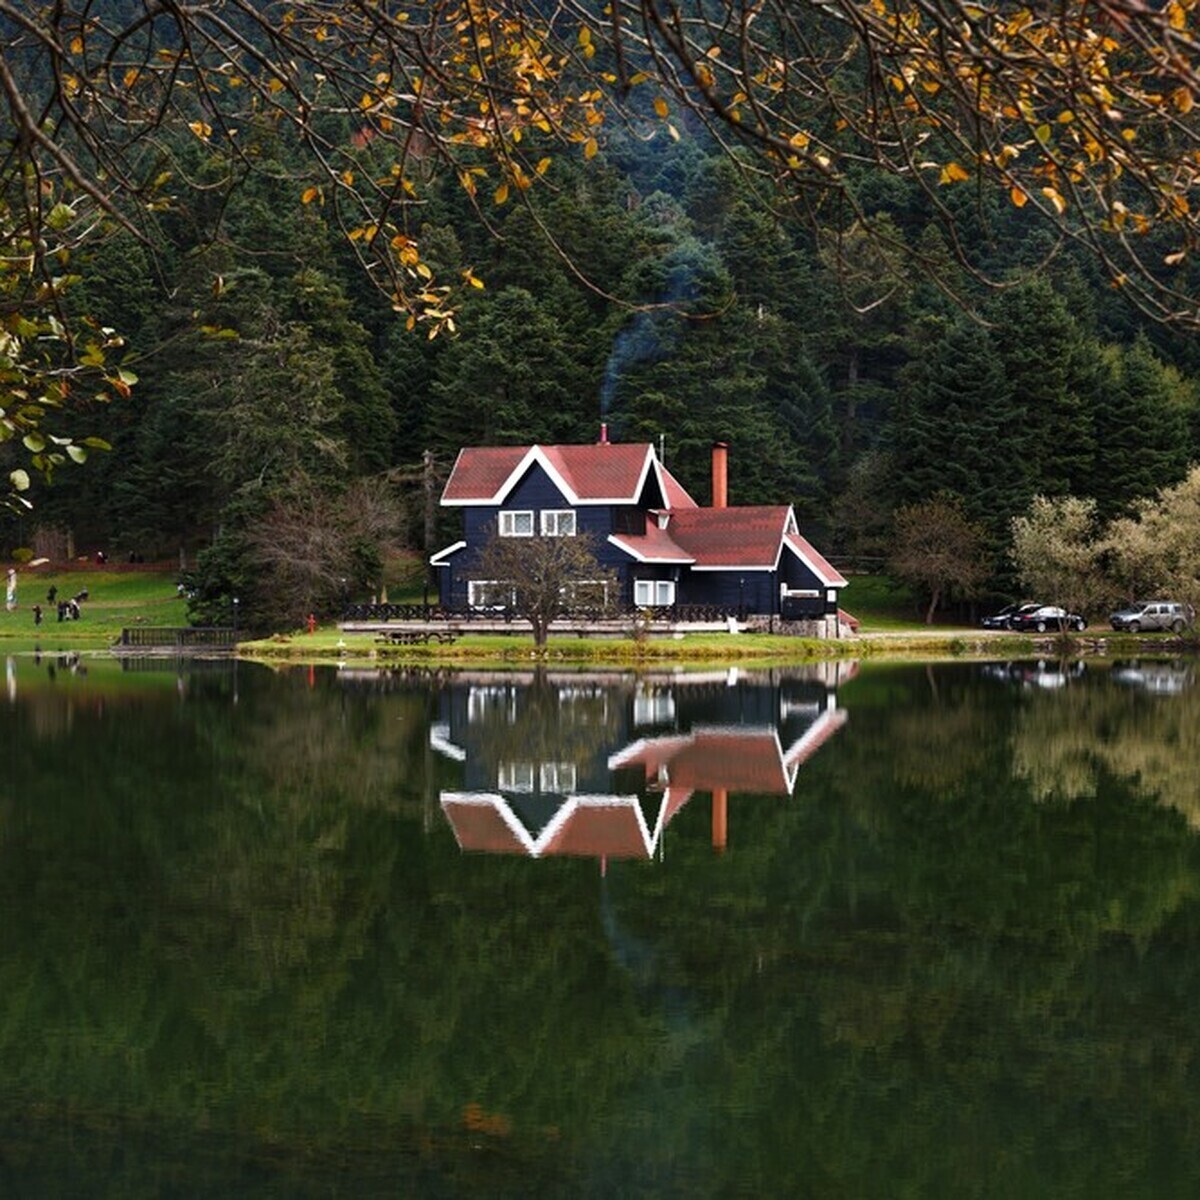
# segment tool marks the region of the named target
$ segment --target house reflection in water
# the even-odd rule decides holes
[[[837,703],[836,688],[855,673],[855,664],[839,663],[784,670],[655,675],[579,674],[461,674],[444,690],[440,718],[430,732],[433,749],[463,765],[463,790],[441,792],[441,804],[462,850],[539,857],[555,855],[648,859],[661,852],[664,829],[697,792],[711,796],[713,848],[723,852],[728,838],[728,794],[791,795],[800,766],[847,720]]]

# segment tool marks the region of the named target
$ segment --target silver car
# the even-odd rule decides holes
[[[1134,604],[1111,614],[1110,622],[1114,630],[1134,633],[1157,630],[1169,630],[1178,634],[1193,623],[1194,613],[1190,606],[1182,603],[1156,600]]]

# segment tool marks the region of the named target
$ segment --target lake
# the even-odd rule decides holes
[[[770,671],[485,673],[192,664],[54,656],[7,658],[0,702],[0,1194],[17,1196],[443,1196],[1168,1197],[1200,1192],[1200,695],[1192,662],[847,664]]]

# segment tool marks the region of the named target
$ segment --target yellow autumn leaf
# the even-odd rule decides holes
[[[70,43],[70,52],[73,54],[82,54],[84,47],[83,39],[78,35],[73,37]]]
[[[345,169],[341,175],[341,180],[344,185],[349,186],[353,185],[354,179],[354,173],[349,169]]]
[[[543,157],[536,165],[535,171],[539,176],[544,175],[551,165],[553,160],[549,157]]]
[[[319,188],[311,186],[302,193],[301,199],[302,203],[306,205],[317,199],[320,194]]]
[[[189,128],[201,141],[206,141],[211,137],[212,129],[208,123],[199,120],[189,123]]]
[[[960,165],[956,162],[951,162],[942,168],[939,179],[941,184],[951,184],[969,179],[969,173]]]
[[[1015,207],[1020,208],[1024,207],[1029,198],[1026,192],[1018,186],[1014,186],[1010,191],[1010,197],[1011,201]]]
[[[137,81],[139,77],[139,69],[132,67],[126,70],[123,79],[124,88],[131,88]]]
[[[595,138],[587,138],[584,148],[584,157],[589,160],[597,154],[598,150],[598,144]]]
[[[1043,195],[1045,195],[1059,214],[1064,213],[1067,206],[1065,200],[1062,196],[1055,188],[1047,186],[1041,189]]]
[[[661,118],[666,118],[669,113],[669,107],[667,101],[660,96],[655,98],[653,105],[656,115]]]
[[[496,205],[502,205],[507,202],[509,191],[507,182],[499,184],[493,195],[493,200]]]
[[[1181,87],[1172,92],[1172,102],[1178,111],[1185,114],[1192,110],[1194,103],[1193,95],[1190,89],[1186,87]]]

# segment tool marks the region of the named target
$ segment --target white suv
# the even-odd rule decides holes
[[[1148,630],[1170,630],[1178,634],[1193,623],[1194,613],[1190,606],[1175,602],[1161,601],[1151,601],[1131,605],[1110,615],[1110,622],[1114,630],[1135,633]]]

